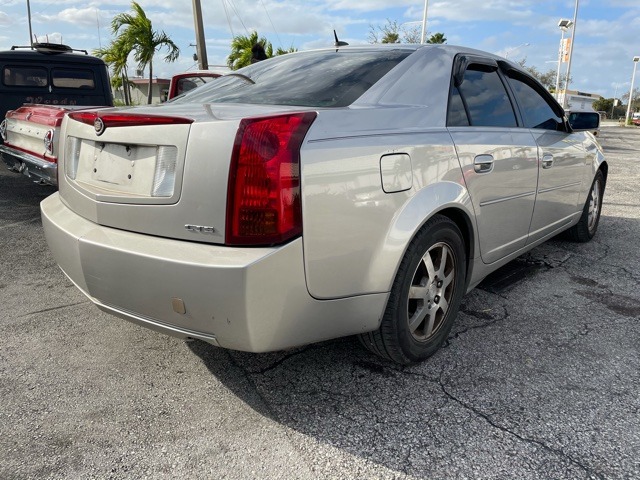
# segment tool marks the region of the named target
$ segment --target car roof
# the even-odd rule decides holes
[[[0,59],[4,61],[24,61],[50,63],[78,63],[103,65],[104,61],[99,58],[86,54],[62,52],[60,53],[47,53],[29,49],[23,50],[14,50],[0,51]]]

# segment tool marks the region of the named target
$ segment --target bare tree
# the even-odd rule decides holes
[[[400,43],[400,26],[397,21],[393,21],[387,18],[387,23],[382,26],[376,26],[370,25],[368,37],[369,43]]]

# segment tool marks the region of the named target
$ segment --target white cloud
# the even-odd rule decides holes
[[[321,3],[323,6],[330,10],[343,10],[350,11],[371,12],[385,10],[390,7],[388,0],[362,0],[358,1],[346,0],[329,0]],[[416,5],[424,5],[424,2],[417,0],[395,0],[392,6],[396,8],[400,7]]]
[[[99,18],[99,13],[97,9],[92,7],[86,8],[78,8],[72,7],[63,10],[56,14],[38,14],[33,16],[33,20],[41,23],[60,22],[86,27],[97,27]]]
[[[9,26],[13,24],[13,20],[7,14],[3,12],[0,12],[0,26]]]

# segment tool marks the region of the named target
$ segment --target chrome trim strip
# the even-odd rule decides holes
[[[491,205],[507,201],[526,197],[531,196],[536,194],[535,190],[534,192],[529,192],[512,196],[487,201],[483,202],[480,203],[480,207]]]
[[[545,193],[565,188],[581,185],[581,182],[576,182],[568,184],[553,187],[544,189],[538,190],[538,194]]]
[[[215,335],[199,332],[159,321],[139,314],[104,303],[93,297],[89,297],[100,310],[105,311],[125,320],[145,326],[153,330],[159,331],[172,336],[194,338],[204,341],[218,347],[220,346]]]
[[[0,145],[0,155],[7,166],[11,169],[22,173],[29,177],[35,177],[40,180],[53,185],[57,185],[57,163],[49,162],[41,159],[25,152],[20,151],[4,145]],[[17,165],[19,168],[21,163],[27,168],[20,168],[16,170]]]

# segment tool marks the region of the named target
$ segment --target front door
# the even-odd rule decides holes
[[[568,224],[580,211],[579,198],[580,192],[584,190],[583,183],[586,179],[586,154],[581,141],[584,135],[568,133],[568,128],[554,102],[546,91],[542,90],[536,83],[519,72],[511,71],[507,75],[522,115],[524,126],[530,130],[538,145],[539,176],[536,202],[532,220],[528,243],[534,242]]]

